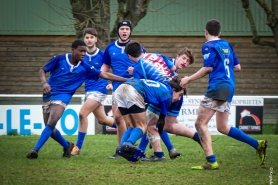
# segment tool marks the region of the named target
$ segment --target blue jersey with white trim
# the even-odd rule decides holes
[[[231,45],[225,40],[218,39],[216,40],[212,40],[207,42],[202,46],[202,50],[204,61],[203,67],[212,67],[213,69],[209,75],[209,85],[207,90],[205,96],[213,99],[226,101],[231,102],[234,94],[234,88],[235,84],[234,75],[234,66],[240,64],[235,54]]]
[[[50,72],[50,76],[48,80],[48,83],[51,87],[51,95],[64,94],[68,94],[73,95],[75,92],[82,84],[87,78],[89,79],[96,80],[98,79],[101,72],[98,70],[94,68],[92,68],[87,64],[85,62],[81,61],[76,65],[75,66],[70,63],[70,60],[71,54],[62,54],[53,57],[43,66],[43,70],[46,72]]]
[[[102,61],[103,61],[103,63],[111,67],[113,71],[114,74],[125,78],[130,78],[132,77],[128,72],[127,70],[131,65],[132,67],[136,64],[130,60],[127,55],[125,51],[125,47],[127,43],[119,43],[118,40],[117,41],[110,43],[107,47],[104,53]],[[113,92],[115,91],[122,82],[113,82],[115,81],[112,82],[113,88]]]
[[[100,92],[104,94],[108,94],[108,89],[107,91],[106,87],[108,84],[108,80],[101,78],[97,79],[99,80],[86,79],[84,88],[85,90],[85,92],[90,92],[95,91]],[[103,63],[102,64],[103,51],[98,48],[97,48],[96,52],[93,54],[86,53],[86,54],[83,61],[90,65],[92,68],[92,65],[95,69],[100,70]]]
[[[150,103],[160,108],[160,113],[164,115],[166,115],[166,114],[172,103],[172,87],[167,84],[165,84],[151,80],[141,79],[130,79],[123,83],[132,85],[144,99],[145,103]]]
[[[146,53],[138,62],[134,67],[133,73],[133,77],[139,79],[148,79],[152,80],[166,83],[170,81],[175,75],[176,77],[176,72],[172,73],[170,69],[174,67],[174,60],[170,58],[168,58],[160,54],[152,53]]]

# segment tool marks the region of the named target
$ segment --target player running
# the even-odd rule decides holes
[[[42,132],[42,133],[34,148],[28,153],[26,157],[30,159],[35,159],[38,157],[38,153],[47,140],[51,137],[61,145],[63,146],[64,150],[63,157],[71,157],[71,151],[74,146],[74,144],[66,140],[55,127],[58,121],[61,117],[76,90],[81,86],[86,79],[96,80],[100,77],[110,80],[120,81],[124,82],[127,79],[112,74],[107,72],[102,72],[96,69],[91,67],[83,61],[86,51],[86,44],[81,40],[75,40],[72,44],[72,53],[57,55],[52,58],[41,68],[39,72],[40,78],[43,88],[43,115],[44,121],[46,125]],[[46,80],[46,73],[50,71],[50,77]]]
[[[95,117],[98,121],[101,124],[116,128],[116,125],[113,118],[106,115],[103,104],[108,92],[106,88],[108,84],[108,80],[101,78],[97,80],[87,79],[85,82],[85,92],[86,100],[81,109],[79,113],[79,120],[78,137],[76,143],[76,147],[75,145],[71,152],[71,155],[79,155],[85,138],[88,126],[88,120],[87,118],[90,113],[93,113]],[[93,28],[86,28],[83,32],[84,41],[86,44],[87,51],[83,61],[98,70],[100,70],[102,63],[103,51],[96,47],[97,39],[97,31]]]

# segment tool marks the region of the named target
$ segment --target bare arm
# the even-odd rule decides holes
[[[239,72],[241,69],[241,65],[239,64],[234,66],[234,70],[235,72]]]
[[[196,80],[205,76],[210,73],[213,69],[212,67],[202,67],[200,70],[193,74],[194,75],[189,76],[190,80],[190,82]]]
[[[100,70],[100,71],[107,72],[109,71],[110,67],[109,65],[103,64]]]
[[[43,88],[43,93],[48,94],[50,93],[51,89],[50,85],[48,84],[46,78],[46,74],[44,70],[44,69],[41,68],[39,71],[39,74],[40,78]]]
[[[113,81],[124,82],[128,79],[126,78],[120,77],[111,73],[107,72],[104,72],[102,71],[99,76],[101,78],[102,78]]]
[[[202,67],[201,69],[192,75],[188,77],[187,76],[181,79],[181,81],[180,85],[183,87],[187,84],[191,82],[192,81],[196,80],[205,76],[211,72],[213,68],[211,67]]]

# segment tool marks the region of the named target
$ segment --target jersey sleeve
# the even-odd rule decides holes
[[[86,78],[92,80],[98,80],[99,78],[99,76],[101,72],[102,71],[98,70],[92,66],[93,67],[89,67],[87,64],[86,69]]]
[[[134,67],[133,73],[133,77],[137,79],[147,79],[146,73],[145,71],[146,63],[144,62],[140,59],[136,65]]]
[[[238,58],[237,57],[234,51],[232,46],[229,44],[233,54],[233,57],[232,55],[234,62],[234,66],[239,64]]]
[[[110,66],[111,66],[111,58],[109,52],[110,45],[109,45],[104,52],[102,58],[102,63],[107,65]]]
[[[62,56],[60,55],[56,55],[58,56],[53,56],[47,63],[46,62],[42,68],[45,72],[49,72],[53,70],[57,64],[61,59]]]
[[[204,59],[203,67],[214,67],[215,65],[215,57],[217,56],[216,53],[213,48],[212,48],[207,45],[203,45],[202,47],[203,61]]]
[[[172,100],[173,99],[169,98],[168,99],[161,101],[161,108],[160,113],[164,115],[166,115],[171,104]]]
[[[142,51],[145,55],[146,52],[146,49],[142,46],[141,45]]]
[[[174,63],[172,59],[173,58],[169,58],[163,55],[160,56],[163,58],[163,59],[165,63],[168,67],[170,69],[172,69],[174,67]]]

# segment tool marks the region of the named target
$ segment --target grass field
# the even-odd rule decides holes
[[[131,163],[123,159],[109,159],[108,156],[114,153],[116,144],[116,135],[99,135],[87,136],[82,149],[82,153],[78,156],[74,156],[69,159],[61,157],[63,152],[61,146],[51,139],[45,144],[39,153],[38,159],[34,160],[27,159],[26,155],[34,146],[39,136],[0,136],[0,184],[92,184],[96,185],[109,184],[143,184],[150,185],[157,184],[172,185],[182,184],[204,184],[206,185],[225,184],[257,185],[270,184],[271,177],[273,184],[278,184],[278,139],[277,135],[252,135],[258,139],[267,139],[270,143],[267,151],[268,155],[265,166],[260,167],[257,161],[259,161],[254,149],[245,144],[225,136],[213,136],[213,146],[220,168],[219,170],[211,171],[197,171],[189,169],[192,166],[199,165],[205,162],[204,154],[200,146],[190,139],[171,135],[171,139],[176,149],[182,153],[182,156],[174,160],[169,159],[168,152],[165,153],[167,160],[164,162],[157,162],[153,163],[140,161],[136,163]],[[67,139],[75,143],[77,136],[66,136]],[[151,155],[153,150],[147,149],[147,154]],[[164,152],[166,150],[163,144]],[[271,176],[271,168],[273,168]]]

